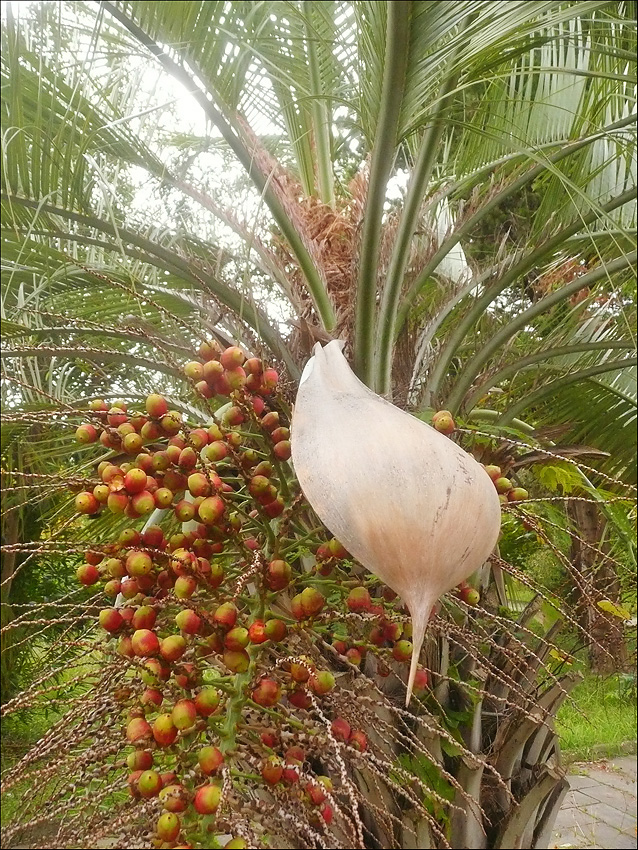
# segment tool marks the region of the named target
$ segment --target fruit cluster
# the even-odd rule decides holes
[[[330,752],[340,751],[355,759],[365,758],[372,746],[348,686],[357,667],[383,680],[392,674],[405,681],[413,650],[408,613],[394,592],[357,566],[338,540],[325,536],[300,493],[290,466],[289,411],[277,391],[278,373],[233,346],[223,351],[207,342],[184,368],[199,404],[208,406],[209,422],[192,424],[160,394],[148,395],[142,412],[130,410],[124,401],[90,404],[91,420],[77,428],[77,442],[98,445],[110,453],[96,464],[97,483],[74,498],[77,512],[92,517],[104,511],[132,521],[112,543],[92,543],[76,573],[79,583],[100,589],[110,602],[98,614],[106,651],[122,660],[123,672],[118,698],[121,707],[122,743],[130,749],[122,766],[132,798],[158,801],[154,844],[169,847],[210,846],[210,830],[236,832],[243,799],[251,793],[296,800],[314,830],[326,831],[338,814],[343,776]],[[226,847],[250,846],[247,838],[267,844],[265,823],[253,818]],[[428,671],[420,668],[414,692],[426,701],[430,692]],[[433,424],[444,434],[456,426],[444,410]]]

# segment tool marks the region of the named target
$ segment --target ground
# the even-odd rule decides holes
[[[637,847],[637,816],[636,811],[638,794],[636,756],[630,756],[591,764],[577,763],[571,766],[569,775],[570,789],[566,796],[556,821],[551,848],[580,848],[590,850],[623,850]]]

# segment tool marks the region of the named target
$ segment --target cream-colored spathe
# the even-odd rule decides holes
[[[373,393],[353,374],[341,351],[342,343],[334,341],[323,347],[317,342],[313,356],[303,371],[291,424],[292,460],[302,491],[320,519],[358,561],[400,595],[410,610],[413,626],[413,653],[406,702],[410,699],[420,651],[431,608],[438,598],[472,574],[492,552],[500,531],[501,508],[494,485],[480,464],[447,437]]]

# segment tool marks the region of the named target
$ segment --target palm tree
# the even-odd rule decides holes
[[[16,20],[10,3],[3,31],[3,330],[8,340],[2,384],[12,426],[32,434],[44,413],[68,422],[108,385],[111,398],[139,399],[159,385],[177,408],[197,419],[205,408],[192,397],[179,365],[204,337],[241,346],[276,363],[293,388],[314,342],[340,337],[359,377],[374,390],[425,419],[444,406],[468,426],[475,452],[522,470],[521,443],[532,447],[562,475],[574,494],[597,500],[614,523],[619,517],[603,493],[630,481],[635,450],[635,221],[635,29],[631,2],[331,2],[133,2],[40,4]],[[378,722],[394,730],[387,761],[397,768],[386,786],[358,763],[352,767],[367,832],[361,846],[542,847],[565,789],[551,718],[573,682],[549,670],[556,628],[545,639],[533,638],[540,597],[528,605],[511,634],[502,620],[494,637],[479,628],[472,640],[457,633],[453,620],[428,649],[429,667],[440,676],[431,710],[438,719],[429,733],[390,703],[376,705]],[[49,476],[68,466],[68,441],[47,431],[29,467]],[[480,579],[495,618],[509,591],[489,569]],[[417,797],[399,798],[404,781],[429,790],[425,807]],[[71,460],[78,473],[93,463],[82,450]],[[91,529],[96,539],[114,525],[99,518]],[[287,826],[296,841],[317,841]],[[458,683],[477,683],[472,698]],[[414,732],[419,750],[404,746]]]

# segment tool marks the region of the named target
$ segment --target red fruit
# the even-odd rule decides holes
[[[209,443],[209,436],[207,431],[202,428],[192,429],[189,435],[190,443],[196,451],[200,451],[205,446]]]
[[[76,579],[82,584],[86,586],[94,585],[99,579],[100,575],[96,566],[89,564],[83,564],[76,570]]]
[[[432,426],[438,431],[443,434],[449,435],[449,434],[453,433],[456,427],[452,414],[449,411],[443,410],[435,413],[432,419]]]
[[[320,809],[320,814],[322,818],[327,825],[330,825],[333,819],[333,810],[331,806],[327,803]]]
[[[230,370],[243,364],[245,360],[245,354],[238,346],[233,346],[226,349],[221,353],[220,362],[225,369]]]
[[[165,398],[163,396],[156,394],[150,394],[146,399],[145,404],[146,410],[151,417],[160,418],[168,412],[168,405]]]
[[[178,837],[181,828],[181,824],[179,818],[175,813],[169,811],[163,813],[159,818],[156,825],[156,832],[158,837],[161,841],[172,845]]]
[[[181,730],[185,730],[190,728],[194,725],[197,718],[197,712],[195,704],[190,700],[185,699],[177,701],[172,711],[171,716],[173,722],[176,727]]]
[[[297,708],[308,710],[312,707],[312,702],[308,693],[304,688],[300,688],[288,693],[287,698],[290,703]]]
[[[196,811],[200,814],[205,815],[213,814],[218,808],[221,798],[221,788],[216,785],[209,784],[200,787],[196,792],[193,803]]]
[[[196,634],[199,630],[202,622],[200,617],[192,609],[185,609],[176,614],[175,621],[178,627],[184,632],[188,634]]]
[[[362,654],[359,648],[352,647],[345,651],[345,656],[351,664],[357,666],[361,663],[362,659]]]
[[[226,458],[229,453],[227,444],[221,440],[212,442],[208,445],[205,452],[206,458],[212,462],[218,462]]]
[[[183,575],[176,579],[174,587],[174,591],[177,598],[184,599],[190,598],[194,593],[197,588],[197,580],[191,576]]]
[[[348,741],[351,735],[351,728],[348,722],[343,718],[339,717],[332,720],[331,729],[332,733],[335,738],[344,742]]]
[[[134,513],[140,516],[150,513],[151,511],[155,509],[155,499],[152,493],[147,490],[145,490],[131,497],[131,505]],[[110,506],[110,496],[109,498],[109,508]]]
[[[192,380],[199,381],[203,379],[204,373],[202,362],[194,361],[189,361],[184,366],[184,374]]]
[[[218,359],[222,349],[216,340],[209,340],[201,343],[197,350],[198,357],[202,360],[207,361]]]
[[[364,732],[357,730],[352,732],[348,742],[352,747],[360,752],[365,752],[368,746],[367,737]]]
[[[156,742],[161,746],[169,746],[177,739],[178,730],[174,723],[170,714],[162,714],[157,717],[152,726],[152,734]]]
[[[119,594],[121,589],[121,585],[120,581],[116,579],[112,579],[105,584],[103,589],[105,594],[106,595],[113,598]]]
[[[292,680],[301,683],[307,682],[310,677],[311,672],[314,668],[314,665],[310,659],[303,657],[301,660],[307,663],[300,663],[292,662],[290,665],[290,673]]]
[[[278,498],[271,502],[263,506],[263,510],[266,515],[271,518],[275,518],[281,515],[285,508],[285,504],[282,498],[278,496]]]
[[[166,541],[165,540],[163,530],[158,525],[148,526],[143,533],[142,538],[143,542],[149,547],[161,549],[165,548]]]
[[[111,608],[100,610],[99,619],[99,623],[102,628],[111,633],[115,632],[122,626],[123,620],[121,615],[117,609]]]
[[[276,412],[270,412],[264,416],[261,421],[261,426],[266,430],[271,432],[279,426],[279,414]]]
[[[325,598],[316,588],[310,587],[306,587],[300,595],[301,597],[301,603],[305,616],[312,617],[319,613],[325,605]]]
[[[136,717],[129,721],[126,731],[127,740],[131,743],[138,743],[150,739],[152,733],[150,726],[144,718]]]
[[[294,784],[299,781],[300,775],[299,766],[295,764],[287,764],[284,768],[282,774],[282,780],[288,784]]]
[[[125,435],[122,442],[122,446],[126,453],[130,455],[137,455],[143,447],[143,439],[141,435],[136,433],[130,433]]]
[[[463,602],[470,606],[476,606],[480,600],[480,596],[479,592],[475,589],[467,585],[460,587],[459,596]]]
[[[224,512],[224,503],[219,496],[212,496],[207,498],[199,505],[198,512],[199,517],[204,524],[209,525],[213,525],[220,519]]]
[[[311,690],[317,695],[321,696],[331,691],[335,685],[335,677],[330,671],[318,671],[310,678],[309,683]]]
[[[306,617],[303,607],[301,599],[301,593],[300,593],[291,598],[291,612],[293,617],[298,620],[302,620]]]
[[[161,691],[153,688],[146,688],[140,698],[142,705],[152,707],[159,707],[163,700],[163,695]]]
[[[197,463],[198,455],[194,449],[190,446],[181,450],[178,460],[178,464],[180,468],[186,471],[194,469]]]
[[[265,746],[272,748],[276,747],[279,743],[279,739],[277,734],[272,730],[266,730],[260,734],[260,739]]]
[[[285,427],[279,427],[271,432],[271,439],[275,444],[289,439],[290,435],[290,430]]]
[[[257,396],[252,396],[252,407],[256,415],[259,416],[262,414],[265,408],[265,402],[261,397]],[[246,369],[246,363],[244,367]]]
[[[273,451],[275,455],[279,460],[286,461],[290,459],[291,455],[291,444],[289,440],[283,440],[276,443],[273,448]]]
[[[287,749],[285,755],[285,759],[287,763],[297,763],[301,764],[305,759],[305,752],[300,746],[294,745]]]
[[[149,770],[153,764],[153,756],[151,752],[147,750],[136,750],[127,756],[127,766],[132,771],[142,771]]]
[[[201,690],[196,696],[194,701],[196,709],[200,716],[207,717],[213,714],[220,704],[220,697],[219,692],[214,688],[208,687]]]
[[[119,408],[114,406],[108,412],[107,419],[108,423],[111,427],[116,428],[120,425],[126,423],[128,418],[126,414],[123,410]]]
[[[141,492],[146,488],[147,476],[144,470],[134,467],[125,474],[124,481],[124,486],[129,494],[135,494]]]
[[[269,588],[272,590],[281,590],[288,586],[290,582],[292,574],[290,565],[286,562],[277,558],[268,564],[266,580]]]
[[[495,465],[486,465],[484,468],[487,473],[493,482],[497,480],[502,477],[502,472],[500,467]]]
[[[281,695],[281,690],[279,684],[271,678],[262,678],[256,687],[252,690],[252,699],[258,704],[264,707],[271,707],[275,705],[279,702]]]
[[[399,662],[406,662],[410,660],[412,655],[413,647],[412,643],[407,640],[398,640],[395,644],[392,650],[392,655],[395,660]]]
[[[518,486],[517,488],[514,488],[507,493],[508,501],[520,501],[525,500],[529,498],[529,494],[527,490]]]
[[[132,638],[132,646],[134,651],[137,656],[144,657],[153,656],[158,654],[160,646],[157,636],[154,632],[148,629],[139,629],[134,632]]]
[[[107,498],[107,506],[111,513],[120,514],[126,511],[129,505],[129,499],[125,492],[110,492]]]
[[[221,378],[224,372],[224,368],[218,360],[208,360],[203,366],[203,373],[205,381],[212,386]]]
[[[145,798],[150,798],[156,796],[162,788],[162,781],[159,774],[155,771],[151,770],[147,770],[141,774],[137,782],[137,788],[141,796]]]
[[[223,662],[228,669],[235,673],[243,673],[247,671],[250,663],[250,657],[245,650],[238,651],[226,650],[223,654]]]
[[[155,610],[149,606],[141,606],[134,613],[131,623],[134,629],[152,629],[155,624],[157,615]]]
[[[121,584],[120,592],[125,599],[133,599],[140,591],[140,587],[138,583],[135,579],[126,579]],[[131,611],[131,620],[133,615],[132,608]]]
[[[170,635],[162,640],[159,649],[161,656],[166,660],[172,662],[177,660],[182,656],[186,649],[186,640],[180,635]]]
[[[266,761],[262,767],[261,771],[261,775],[265,782],[273,786],[281,780],[283,775],[283,766],[280,759],[273,756]]]
[[[237,651],[242,650],[249,644],[250,640],[248,630],[243,627],[235,627],[229,631],[225,637],[224,644],[227,649]]]
[[[287,636],[287,626],[282,620],[276,619],[270,619],[265,622],[264,629],[267,638],[275,642],[280,642]]]
[[[75,433],[76,440],[82,444],[89,444],[95,442],[97,439],[97,432],[95,428],[92,424],[87,423],[79,426]]]
[[[383,625],[383,632],[385,639],[391,641],[395,641],[399,639],[402,632],[402,628],[401,624],[393,622],[388,622]]]
[[[224,424],[231,427],[235,427],[241,424],[245,421],[245,417],[241,409],[237,406],[233,406],[224,412],[223,419]],[[229,388],[232,389],[229,384]]]
[[[237,609],[233,603],[227,602],[219,606],[214,613],[213,618],[214,622],[228,631],[233,628],[237,620],[238,613]]]
[[[178,502],[174,509],[175,515],[180,522],[189,522],[195,517],[195,507],[192,502],[189,502],[184,499]]]
[[[265,629],[265,624],[262,620],[257,620],[252,623],[248,630],[249,641],[254,644],[260,644],[266,642],[268,639]]]
[[[364,587],[356,587],[351,590],[346,600],[346,604],[350,611],[356,612],[369,611],[372,605],[372,601],[368,590]]]
[[[422,691],[428,687],[429,681],[429,677],[427,671],[421,668],[418,668],[416,674],[413,689],[415,693]]]
[[[277,371],[273,369],[266,369],[263,374],[262,379],[262,392],[269,394],[276,388],[279,377]]]
[[[328,550],[331,556],[340,559],[349,558],[350,556],[349,552],[345,548],[336,538],[332,538],[327,545]]]
[[[215,774],[224,761],[224,756],[218,748],[213,746],[207,746],[200,750],[198,757],[198,762],[200,767],[204,774],[208,775]]]
[[[244,370],[240,365],[234,368],[227,370],[225,374],[225,377],[232,391],[233,390],[239,390],[246,384],[246,374]]]
[[[336,652],[343,656],[346,654],[348,647],[344,641],[336,639],[333,639],[332,644]]]
[[[160,792],[159,797],[165,809],[170,812],[181,812],[186,810],[188,803],[188,794],[184,786],[177,784],[168,784]]]
[[[156,658],[150,658],[145,662],[144,667],[141,673],[141,678],[144,683],[150,686],[154,686],[160,682],[168,680],[170,674],[170,670],[164,662]]]
[[[127,557],[126,562],[126,568],[129,575],[134,577],[138,577],[146,575],[151,571],[153,564],[151,556],[146,552],[139,550],[132,550]]]
[[[75,498],[75,508],[79,513],[89,515],[95,514],[99,510],[100,504],[92,492],[85,491],[78,494]]]
[[[135,654],[132,645],[131,638],[127,636],[122,636],[118,642],[117,652],[124,657],[134,657]]]

